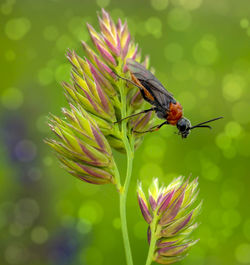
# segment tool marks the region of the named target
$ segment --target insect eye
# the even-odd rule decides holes
[[[177,127],[179,131],[179,132],[184,133],[185,133],[189,130],[190,124],[190,123],[187,119],[183,118],[182,119],[181,118],[177,124]]]
[[[182,124],[181,126],[180,124],[180,128],[179,126],[180,131],[185,131],[186,129],[186,124]]]

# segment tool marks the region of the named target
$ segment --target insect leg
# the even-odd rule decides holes
[[[113,72],[116,76],[132,84],[140,89],[141,94],[144,99],[145,100],[151,104],[151,105],[155,105],[155,101],[156,101],[155,99],[148,90],[144,88],[142,84],[140,87],[140,85],[126,78],[119,76],[117,73]]]
[[[132,84],[137,87],[141,90],[143,88],[134,82],[126,78],[122,77],[116,73],[114,72],[113,72],[117,77],[126,81]]]
[[[138,131],[133,131],[137,133],[142,133],[153,132],[159,130],[162,126],[166,124],[167,126],[168,122],[166,121],[158,125],[151,127],[149,130],[140,132]]]
[[[130,115],[122,119],[115,122],[115,123],[119,123],[124,120],[138,115],[141,114],[146,113],[152,111],[153,111],[157,108],[149,108],[151,109],[144,110],[138,113]]]

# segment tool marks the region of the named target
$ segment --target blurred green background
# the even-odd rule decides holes
[[[250,5],[249,1],[219,0],[131,0],[123,1],[107,0],[83,1],[49,0],[0,0],[0,46],[1,74],[0,97],[1,112],[0,139],[0,264],[50,265],[78,265],[125,264],[118,209],[118,196],[113,186],[93,186],[77,180],[61,169],[57,160],[42,140],[51,135],[46,124],[46,117],[49,112],[60,115],[60,108],[67,105],[60,82],[69,80],[71,67],[65,58],[66,48],[74,49],[83,56],[80,40],[90,41],[85,25],[87,21],[97,27],[96,11],[104,6],[116,21],[118,17],[128,20],[130,31],[142,49],[143,55],[150,54],[151,64],[156,69],[156,75],[184,106],[186,117],[190,118],[193,124],[222,115],[224,119],[213,124],[214,130],[194,130],[186,141],[174,134],[177,128],[164,126],[159,132],[146,135],[143,143],[136,153],[132,184],[129,192],[128,209],[128,223],[135,264],[144,264],[147,252],[146,225],[138,208],[135,190],[137,179],[142,180],[145,188],[153,177],[159,177],[162,182],[167,183],[180,174],[200,177],[200,198],[205,199],[199,227],[194,236],[201,240],[192,250],[189,256],[179,264],[220,265],[250,264],[250,214],[249,210],[250,130]],[[120,165],[125,169],[125,156],[115,153]]]

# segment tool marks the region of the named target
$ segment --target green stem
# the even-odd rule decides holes
[[[126,257],[127,264],[129,265],[133,265],[133,261],[131,251],[127,226],[126,213],[126,203],[128,191],[129,186],[132,174],[132,170],[133,156],[134,156],[133,152],[133,148],[129,145],[129,141],[124,139],[124,142],[127,153],[127,170],[125,183],[123,188],[120,193],[120,210],[121,224],[123,239]],[[133,140],[131,144],[132,146],[133,144]]]
[[[133,265],[133,262],[131,250],[129,239],[127,224],[126,213],[126,205],[128,190],[129,187],[132,174],[132,166],[134,154],[134,141],[132,135],[129,142],[129,138],[127,128],[127,122],[125,119],[122,123],[121,128],[122,134],[122,138],[125,148],[127,156],[127,169],[125,182],[123,188],[121,188],[120,193],[120,210],[121,226],[126,257],[126,259],[127,265]],[[126,117],[127,113],[126,104],[127,106],[126,99],[125,86],[121,83],[120,89],[121,101],[121,114],[122,118]]]
[[[115,169],[114,167],[114,172],[116,181],[117,182],[113,184],[115,184],[118,191],[119,192],[120,192],[122,188],[120,179],[120,175],[119,171],[117,167],[117,165],[115,161],[113,161],[114,165]]]
[[[150,223],[151,234],[150,247],[149,246],[148,256],[146,261],[146,265],[150,265],[152,262],[154,254],[157,238],[157,226],[158,218],[154,218],[152,221],[151,225]]]
[[[128,157],[127,164],[128,162],[127,170],[127,174],[125,183],[124,188],[121,192],[120,195],[120,212],[121,224],[123,239],[126,257],[127,265],[133,265],[133,262],[131,250],[129,241],[129,237],[128,233],[126,215],[126,206],[127,194],[130,180],[131,176],[132,164],[132,159],[129,159],[129,156],[126,157]]]

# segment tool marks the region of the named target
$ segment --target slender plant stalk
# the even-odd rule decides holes
[[[126,211],[126,205],[128,190],[132,174],[132,168],[134,153],[134,142],[133,137],[132,135],[130,140],[129,141],[127,130],[127,121],[125,120],[123,121],[122,122],[122,139],[126,150],[127,160],[127,169],[125,182],[123,187],[121,188],[120,193],[120,211],[121,225],[124,245],[126,257],[127,264],[129,265],[133,265],[133,262],[129,238],[127,226]],[[126,97],[124,83],[121,79],[120,84],[121,103],[122,107],[121,112],[122,119],[126,117],[127,116],[126,101]]]
[[[132,163],[132,159],[127,156],[128,157],[127,162],[128,160],[127,171],[126,182],[123,189],[120,194],[120,212],[121,224],[123,239],[126,257],[127,264],[129,265],[133,265],[133,261],[132,256],[131,249],[129,241],[129,237],[128,233],[126,215],[126,206],[127,194],[130,180],[131,176]],[[130,174],[129,172],[130,170]],[[127,186],[126,184],[127,182]]]
[[[115,183],[117,191],[120,193],[121,189],[122,189],[120,177],[120,173],[117,166],[116,162],[114,160],[114,169],[115,173],[114,171],[116,182],[117,183]]]
[[[150,245],[147,258],[146,263],[146,265],[151,265],[153,259],[155,248],[156,243],[157,239],[157,230],[156,232],[157,228],[157,224],[158,218],[154,218],[151,224],[150,223],[151,235]]]

